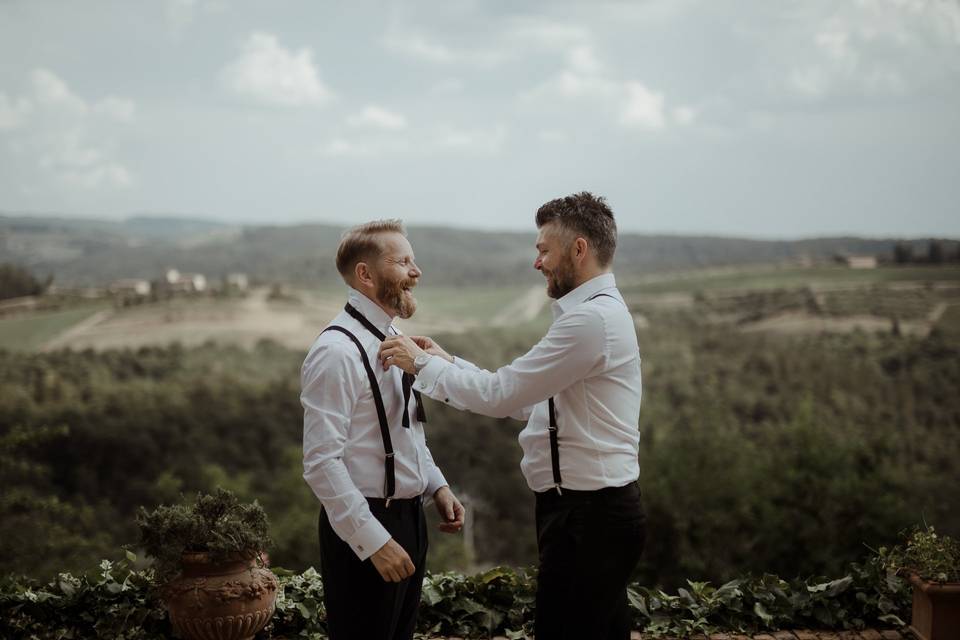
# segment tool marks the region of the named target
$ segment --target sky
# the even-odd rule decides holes
[[[585,189],[608,198],[622,231],[783,238],[831,235],[960,237],[960,0],[652,0],[629,2],[518,2],[466,0],[366,2],[182,0],[57,2],[42,0],[0,0],[0,211],[115,219],[146,213],[210,219],[239,224],[350,223],[397,216],[412,224],[529,231],[537,207],[551,199]]]

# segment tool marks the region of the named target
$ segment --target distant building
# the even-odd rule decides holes
[[[226,287],[229,289],[233,289],[241,291],[246,291],[249,287],[249,281],[248,276],[244,273],[231,273],[226,276],[225,281]]]
[[[111,294],[126,296],[146,296],[150,295],[152,287],[150,282],[144,279],[121,279],[115,281],[109,285],[108,290]]]
[[[878,259],[874,256],[843,256],[839,260],[848,267],[852,269],[873,269],[878,267]]]
[[[206,291],[207,286],[206,277],[202,274],[181,273],[176,269],[170,269],[166,272],[165,279],[166,287],[169,291],[190,293]]]

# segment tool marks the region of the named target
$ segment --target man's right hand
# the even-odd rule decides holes
[[[430,338],[425,336],[410,336],[414,343],[428,354],[439,356],[453,363],[453,357],[444,350],[434,341]]]
[[[392,582],[399,582],[411,576],[415,571],[415,567],[406,551],[392,538],[370,557],[375,567],[385,581]]]

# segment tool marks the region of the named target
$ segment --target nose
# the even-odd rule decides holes
[[[409,273],[410,277],[414,278],[418,278],[422,276],[422,272],[418,266],[415,263],[411,262]]]
[[[542,266],[542,260],[540,256],[537,256],[535,260],[533,265],[536,270],[541,270]]]

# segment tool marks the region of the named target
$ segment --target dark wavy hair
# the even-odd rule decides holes
[[[598,197],[586,191],[549,201],[540,207],[536,214],[536,224],[538,229],[551,222],[557,222],[561,228],[585,239],[595,251],[599,265],[605,267],[612,262],[616,248],[617,238],[617,228],[613,213],[603,197]]]

